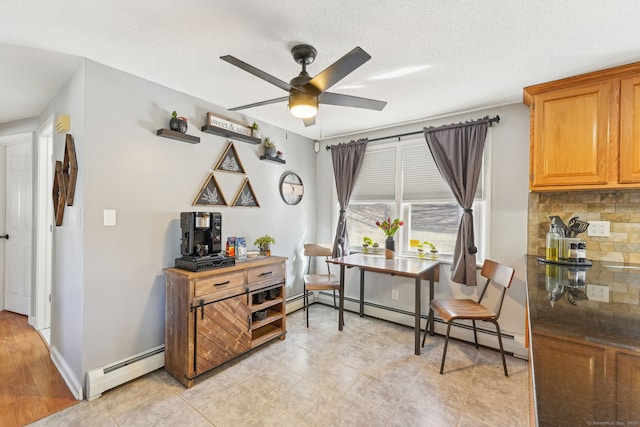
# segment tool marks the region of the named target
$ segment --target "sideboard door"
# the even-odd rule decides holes
[[[249,350],[251,346],[251,310],[247,304],[247,295],[243,294],[238,296],[214,302],[197,309],[194,316],[195,328],[195,376],[231,359]],[[204,316],[201,314],[204,309]]]

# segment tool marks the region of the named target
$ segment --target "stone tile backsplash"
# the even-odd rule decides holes
[[[640,264],[640,190],[632,191],[573,191],[569,192],[529,193],[528,224],[528,253],[540,256],[545,256],[545,237],[550,225],[549,216],[554,215],[560,216],[566,224],[572,217],[576,216],[585,221],[610,221],[610,237],[589,237],[586,232],[577,236],[586,242],[587,259],[634,263]]]

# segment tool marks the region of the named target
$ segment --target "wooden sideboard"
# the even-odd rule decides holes
[[[175,268],[166,268],[165,369],[188,388],[192,386],[196,377],[250,350],[276,338],[284,339],[286,332],[285,281],[285,258],[272,256],[240,263],[233,266],[198,272],[192,272]]]

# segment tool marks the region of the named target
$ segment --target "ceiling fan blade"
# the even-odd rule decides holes
[[[321,72],[308,82],[307,85],[311,85],[321,92],[323,92],[328,89],[371,58],[371,56],[358,46]]]
[[[315,116],[313,117],[302,119],[304,123],[305,127],[307,127],[315,125],[316,121],[315,120]]]
[[[368,109],[380,111],[387,105],[387,102],[347,95],[329,92],[321,93],[318,98],[319,103],[332,105],[352,107]]]
[[[286,91],[290,91],[293,87],[288,83],[281,80],[251,65],[230,55],[226,55],[219,58],[246,71]]]
[[[246,105],[232,108],[229,109],[229,111],[236,111],[255,107],[272,104],[275,103],[286,101],[288,101],[288,97],[284,96],[286,97],[282,97],[264,101]]]

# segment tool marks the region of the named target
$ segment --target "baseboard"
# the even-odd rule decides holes
[[[80,401],[84,399],[84,395],[82,386],[73,373],[71,369],[62,356],[58,351],[56,347],[52,345],[50,348],[50,356],[53,362],[56,367],[75,398]]]
[[[286,315],[296,311],[304,308],[304,303],[303,294],[298,295],[287,299],[286,304]],[[310,303],[316,302],[314,298],[310,297]]]
[[[365,315],[408,326],[414,328],[415,322],[414,313],[365,301],[364,308]],[[528,351],[524,346],[524,334],[517,334],[501,331],[501,335],[504,351],[522,359],[528,360]],[[486,329],[477,323],[478,343],[483,346],[499,349],[499,346],[495,329]],[[473,343],[474,339],[472,325],[455,321],[450,333],[451,337]],[[333,294],[320,291],[318,297],[315,301],[324,305],[333,306]],[[351,298],[345,298],[344,309],[353,312],[359,312],[359,300]],[[436,317],[434,324],[435,333],[445,336],[447,326],[445,322]],[[426,327],[427,313],[421,313],[421,331]]]

